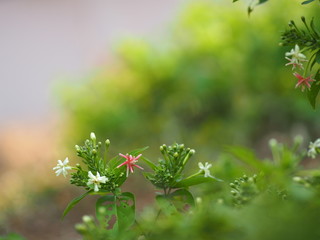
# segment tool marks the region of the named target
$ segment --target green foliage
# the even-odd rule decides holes
[[[298,92],[292,92],[296,82],[288,80],[288,71],[284,66],[284,49],[276,47],[279,40],[278,34],[288,22],[288,18],[299,13],[295,5],[285,1],[272,1],[263,7],[264,11],[249,18],[233,4],[216,4],[212,1],[198,1],[187,6],[171,27],[171,32],[160,40],[162,45],[139,39],[127,39],[118,43],[115,60],[110,65],[96,71],[94,75],[78,84],[63,85],[61,89],[66,127],[65,133],[71,143],[78,142],[92,130],[117,141],[116,145],[120,147],[139,147],[146,143],[153,146],[158,146],[165,142],[182,142],[200,149],[199,159],[206,159],[223,144],[243,143],[244,145],[257,144],[271,132],[287,133],[294,130],[295,126],[307,125],[314,138],[319,132],[318,123],[320,119],[319,111],[310,112]],[[156,149],[152,148],[149,153],[151,157],[157,156]],[[281,13],[286,9],[286,17]],[[310,14],[306,13],[308,20]]]
[[[92,193],[92,190],[91,190],[87,192],[78,197],[75,198],[68,204],[63,213],[62,218],[64,218],[73,207],[77,204],[85,197],[91,193]]]
[[[24,238],[20,235],[13,233],[11,233],[5,236],[0,236],[0,240],[22,240],[26,239]]]

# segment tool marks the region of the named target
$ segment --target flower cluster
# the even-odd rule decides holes
[[[234,181],[234,182],[230,183],[230,186],[232,190],[230,192],[233,198],[233,202],[235,206],[241,206],[246,204],[256,197],[258,195],[259,191],[257,185],[257,175],[252,175],[254,176],[250,177],[243,175],[244,176],[239,178]]]
[[[287,66],[292,65],[292,70],[294,70],[296,68],[301,70],[304,69],[303,62],[304,62],[308,61],[305,56],[300,49],[299,45],[297,43],[294,48],[289,52],[285,53],[285,57],[289,62],[285,65]],[[312,77],[311,75],[305,77],[297,72],[294,72],[293,74],[297,79],[298,81],[294,88],[296,88],[300,87],[302,92],[306,89],[306,88],[310,90],[311,86],[311,84],[310,83],[315,81]]]
[[[119,154],[120,156],[125,158],[127,160],[120,164],[120,158],[114,158],[107,163],[105,159],[101,158],[100,149],[103,143],[99,142],[97,144],[95,134],[92,132],[89,139],[86,140],[83,146],[76,145],[75,147],[78,156],[82,158],[82,162],[86,165],[87,169],[84,169],[79,163],[74,167],[68,165],[70,160],[67,157],[64,161],[58,160],[57,166],[53,168],[53,169],[58,177],[61,173],[65,178],[70,170],[76,170],[72,172],[70,182],[77,186],[81,186],[90,191],[99,192],[99,191],[116,193],[119,188],[128,176],[129,172],[133,173],[133,167],[143,168],[135,164],[142,155],[142,154],[135,156],[132,153],[127,155]],[[110,144],[110,140],[105,140],[106,152]],[[127,174],[125,175],[121,166],[127,165]]]

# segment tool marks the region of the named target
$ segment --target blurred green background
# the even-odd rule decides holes
[[[70,84],[60,86],[61,100],[66,126],[65,136],[69,143],[80,142],[93,130],[98,136],[111,139],[117,148],[128,150],[132,147],[151,146],[150,154],[158,149],[159,145],[165,143],[170,144],[176,140],[201,151],[200,159],[204,157],[212,159],[211,155],[223,145],[240,144],[260,148],[272,135],[287,140],[298,133],[309,139],[319,135],[318,123],[320,118],[319,111],[313,111],[304,95],[298,89],[294,89],[295,81],[290,68],[285,67],[284,53],[291,49],[278,46],[281,32],[286,28],[289,19],[299,20],[301,13],[308,17],[316,14],[316,9],[301,7],[299,1],[274,1],[256,8],[251,17],[246,16],[245,6],[239,3],[233,4],[227,1],[193,1],[185,6],[166,34],[153,41],[148,41],[137,38],[125,39],[119,42],[113,63],[101,69],[78,85]]]

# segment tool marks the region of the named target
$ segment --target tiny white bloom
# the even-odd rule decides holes
[[[68,169],[69,170],[73,168],[67,164],[69,163],[68,156],[63,162],[60,160],[58,160],[58,162],[57,166],[52,169],[55,170],[56,176],[58,176],[62,173],[65,178],[68,173]]]
[[[200,169],[200,171],[203,171],[204,173],[204,177],[211,177],[210,170],[208,169],[212,167],[212,164],[209,164],[207,161],[204,166],[200,161],[198,164],[198,165]]]
[[[308,156],[312,158],[315,158],[318,153],[319,153],[320,147],[320,138],[318,139],[314,142],[312,143],[311,141],[309,145]]]
[[[100,174],[101,173],[97,172],[96,176],[93,175],[91,171],[89,171],[88,174],[89,179],[87,183],[88,186],[92,186],[93,185],[95,193],[99,191],[100,183],[106,183],[108,180],[108,178],[104,176],[100,176]]]
[[[199,173],[200,172],[204,172],[204,177],[209,177],[214,179],[218,181],[224,181],[222,180],[217,178],[211,175],[209,168],[213,167],[212,166],[212,164],[209,164],[207,161],[204,166],[200,161],[198,164],[198,165],[200,169]]]
[[[286,53],[285,54],[287,60],[289,60],[289,63],[286,64],[286,66],[290,65],[294,65],[293,66],[292,70],[293,69],[298,66],[299,67],[303,69],[303,64],[300,62],[307,61],[305,55],[301,53],[299,46],[296,44],[294,49],[291,49],[291,51]],[[290,57],[292,58],[289,58]]]

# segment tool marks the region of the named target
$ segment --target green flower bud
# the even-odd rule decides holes
[[[82,217],[83,222],[85,223],[89,223],[93,222],[93,218],[91,216],[85,215]]]
[[[83,223],[79,224],[76,224],[75,227],[76,231],[77,231],[81,234],[85,234],[87,231],[87,226],[86,228],[85,224],[81,224]]]
[[[77,145],[75,145],[75,148],[77,152],[80,152],[81,150],[81,148]]]

